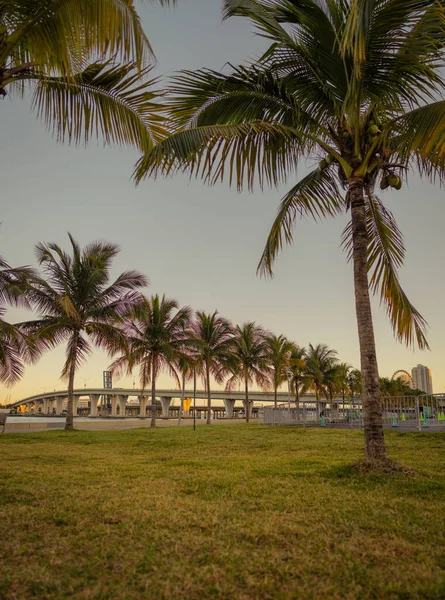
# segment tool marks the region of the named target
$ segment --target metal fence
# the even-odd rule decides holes
[[[363,426],[363,411],[360,401],[336,399],[331,402],[323,401],[318,403],[300,401],[299,407],[286,405],[281,405],[277,407],[264,407],[260,414],[260,420],[264,425],[287,426],[318,426],[359,428]],[[445,394],[437,394],[435,395],[385,397],[381,398],[383,424],[385,428],[391,428],[409,431],[445,431]]]

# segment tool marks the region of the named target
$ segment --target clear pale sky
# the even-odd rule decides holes
[[[239,193],[223,184],[209,189],[200,182],[180,176],[168,180],[146,181],[136,189],[130,177],[138,155],[132,149],[103,148],[99,142],[85,149],[58,145],[30,111],[30,100],[6,97],[0,104],[0,118],[3,142],[0,149],[2,209],[0,231],[0,253],[14,266],[34,263],[34,244],[39,241],[54,241],[67,247],[67,230],[83,245],[95,239],[106,239],[119,244],[122,250],[114,264],[114,276],[131,267],[148,274],[151,284],[146,293],[165,293],[196,309],[219,312],[236,324],[252,319],[274,332],[284,334],[301,345],[324,343],[338,350],[340,359],[359,368],[359,355],[353,295],[352,269],[340,247],[340,235],[347,221],[346,216],[316,224],[306,219],[297,222],[293,247],[285,249],[276,263],[275,279],[266,281],[256,276],[256,268],[270,226],[286,186],[281,189]],[[400,278],[411,300],[428,321],[431,352],[413,352],[395,342],[383,309],[374,301],[375,328],[380,374],[389,378],[396,369],[410,369],[419,362],[433,370],[433,386],[436,393],[445,391],[445,339],[444,308],[445,206],[442,190],[413,176],[402,192],[384,192],[385,205],[393,211],[405,236],[407,258]],[[175,10],[137,3],[144,26],[158,58],[157,73],[168,75],[182,68],[192,69],[205,66],[220,70],[226,62],[238,64],[259,53],[265,42],[252,34],[245,20],[220,21],[220,0],[181,0]],[[28,367],[23,380],[12,389],[0,388],[0,402],[10,395],[11,402],[34,393],[64,388],[59,376],[64,359],[64,347],[47,354],[35,367]],[[104,354],[97,351],[79,372],[75,386],[101,386],[102,372],[110,362]],[[10,320],[28,319],[31,315],[15,309],[8,312]],[[114,384],[132,386],[132,377]],[[159,384],[170,384],[165,376]],[[292,173],[289,185],[297,179]]]

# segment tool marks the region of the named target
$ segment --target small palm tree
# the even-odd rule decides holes
[[[227,390],[233,389],[234,385],[239,382],[243,382],[245,389],[246,417],[246,422],[249,422],[250,418],[251,408],[249,398],[249,384],[255,383],[266,390],[270,383],[269,377],[270,373],[268,354],[269,347],[266,340],[264,329],[253,322],[247,322],[240,326],[237,325],[234,331],[234,335],[232,352],[235,360],[235,368],[232,375],[225,386]]]
[[[24,371],[24,362],[32,362],[37,359],[41,348],[17,327],[7,322],[4,318],[6,311],[5,305],[10,304],[16,306],[28,306],[26,294],[27,285],[30,279],[36,274],[30,267],[11,268],[4,259],[0,256],[0,382],[10,386],[19,381]]]
[[[46,347],[54,347],[67,341],[66,360],[62,372],[62,377],[68,379],[68,405],[65,429],[73,429],[73,393],[76,371],[91,353],[91,343],[113,355],[125,346],[125,338],[119,326],[130,310],[141,301],[140,288],[147,285],[148,279],[137,271],[125,271],[114,281],[110,282],[110,270],[112,261],[119,251],[118,246],[104,242],[94,242],[88,245],[82,250],[72,236],[68,233],[72,248],[72,256],[54,243],[36,245],[37,260],[43,271],[42,277],[33,279],[30,283],[27,294],[30,304],[40,313],[40,317],[36,320],[19,324],[20,328]]]
[[[320,397],[324,396],[327,399],[332,396],[332,391],[333,381],[335,377],[335,370],[338,363],[337,355],[337,351],[329,348],[324,344],[319,344],[316,346],[309,344],[306,361],[308,382],[310,386],[315,392],[316,396],[317,416],[320,416]]]
[[[234,336],[232,327],[227,320],[219,316],[217,310],[212,314],[198,311],[192,327],[191,344],[191,354],[196,365],[197,373],[202,377],[207,393],[207,415],[206,424],[211,425],[211,393],[210,376],[212,375],[217,383],[222,383],[229,372],[233,371],[235,363],[233,353]]]
[[[183,353],[184,345],[188,337],[187,329],[191,318],[191,310],[188,306],[178,310],[178,301],[161,296],[155,295],[135,306],[124,324],[123,328],[129,348],[111,365],[111,369],[119,373],[125,370],[129,375],[135,366],[140,366],[140,380],[142,391],[151,382],[152,409],[151,414],[151,427],[156,427],[156,385],[157,377],[162,370],[166,370],[180,386],[180,381],[176,366],[178,360]]]
[[[300,393],[307,384],[306,360],[306,348],[296,346],[292,351],[289,361],[289,368],[290,382],[292,390],[295,394],[295,398],[297,409],[299,409],[299,405]]]
[[[152,81],[147,78],[153,57],[153,53],[132,2],[128,0],[24,0],[16,1],[0,0],[0,97],[9,94],[21,97],[26,88],[34,91],[32,106],[48,128],[62,141],[78,143],[100,133],[105,143],[130,144],[145,152],[151,148],[163,129]],[[169,0],[160,0],[165,5]]]
[[[274,406],[277,407],[277,391],[281,384],[288,380],[289,372],[290,357],[296,346],[283,335],[278,336],[273,334],[267,336],[266,340],[268,348],[268,360],[271,371],[271,378],[274,390]]]
[[[342,399],[343,412],[344,414],[345,400],[348,390],[350,374],[352,371],[352,366],[344,362],[337,365],[336,371],[337,389],[341,395]]]
[[[186,348],[190,342],[190,337],[186,342],[185,351],[181,352],[177,360],[177,369],[181,376],[181,400],[178,421],[178,425],[181,425],[184,410],[185,390],[186,381],[189,381],[194,378],[195,372],[195,364],[192,357],[189,352],[189,348]]]

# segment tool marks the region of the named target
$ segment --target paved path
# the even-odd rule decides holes
[[[150,427],[151,419],[127,418],[123,419],[115,418],[99,418],[77,417],[74,420],[74,428],[81,430],[105,430],[124,429],[143,428]],[[5,433],[13,433],[24,432],[38,432],[52,430],[63,430],[65,423],[65,418],[49,417],[24,417],[8,416]],[[245,423],[244,419],[240,418],[234,419],[212,419],[211,423],[218,424],[240,424]],[[157,427],[163,427],[178,426],[178,419],[157,419],[156,423]],[[181,426],[193,426],[193,419],[182,419]],[[206,425],[206,421],[202,419],[196,419],[196,426]]]

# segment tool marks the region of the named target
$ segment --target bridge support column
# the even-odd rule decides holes
[[[172,399],[171,397],[160,397],[161,404],[162,408],[162,418],[168,418],[169,414],[169,409]]]
[[[61,416],[63,411],[64,405],[66,398],[62,396],[58,396],[55,400],[56,404],[56,415]]]
[[[78,396],[74,396],[73,401],[73,416],[77,416],[77,411],[78,407],[79,397]]]
[[[225,408],[226,418],[233,418],[233,411],[235,403],[235,399],[229,399],[225,398],[224,401]]]
[[[243,400],[243,405],[245,410],[246,416],[247,414],[249,419],[250,419],[252,414],[252,409],[253,401],[249,400],[250,401]]]
[[[48,414],[48,409],[49,401],[46,397],[42,402],[42,413],[46,415]]]
[[[116,395],[114,395],[110,397],[111,405],[111,415],[112,417],[116,417],[117,415],[117,411],[118,399]]]
[[[97,417],[97,407],[100,396],[99,394],[91,394],[89,395],[90,401],[90,412],[89,416],[92,417]]]
[[[139,399],[140,408],[139,415],[140,418],[145,418],[146,416],[147,401],[147,397],[145,396],[140,396]]]
[[[125,417],[126,415],[126,406],[128,398],[128,395],[118,395],[117,397],[119,405],[119,416],[121,417]]]

